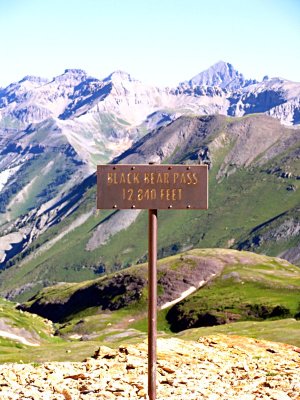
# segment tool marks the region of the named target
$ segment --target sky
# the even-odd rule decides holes
[[[0,87],[4,87],[10,83],[18,81],[27,75],[34,75],[50,78],[62,74],[66,68],[83,68],[88,74],[100,79],[105,77],[115,70],[125,70],[133,77],[146,83],[158,86],[175,86],[180,82],[187,80],[221,60],[229,62],[247,78],[262,80],[264,75],[277,76],[300,82],[300,0],[0,0]]]

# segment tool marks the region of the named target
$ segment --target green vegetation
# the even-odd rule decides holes
[[[202,337],[218,334],[236,335],[272,341],[285,343],[300,347],[300,321],[289,318],[291,319],[259,321],[248,321],[232,323],[218,326],[188,329],[175,335],[185,340],[196,340]]]
[[[158,260],[158,272],[159,280],[167,272],[178,281],[172,281],[176,287],[179,282],[194,276],[203,263],[208,268],[211,262],[224,264],[224,270],[206,285],[172,307],[159,311],[158,316],[158,334],[165,337],[173,337],[174,322],[179,326],[184,321],[192,322],[189,326],[198,326],[202,320],[198,315],[209,314],[217,316],[219,325],[189,329],[178,333],[178,337],[188,340],[196,340],[200,337],[218,333],[246,336],[282,342],[300,346],[300,322],[291,317],[300,316],[299,296],[300,292],[300,272],[299,268],[283,260],[251,253],[224,249],[194,249],[181,254]],[[94,298],[95,304],[77,311],[73,308],[61,323],[53,325],[58,335],[52,337],[53,328],[40,317],[16,310],[14,304],[3,300],[0,303],[1,317],[17,328],[24,327],[29,333],[33,330],[39,339],[40,347],[30,347],[6,338],[0,338],[0,362],[16,361],[37,362],[59,360],[79,361],[94,354],[95,350],[102,344],[112,347],[142,341],[146,338],[147,324],[147,287],[140,287],[141,297],[116,309],[103,309],[97,304],[98,298]],[[147,265],[143,264],[131,267],[120,273],[86,282],[76,283],[68,283],[43,289],[35,299],[28,302],[28,306],[38,301],[44,309],[49,303],[58,307],[80,293],[85,298],[85,290],[93,286],[103,284],[109,285],[116,276],[128,276],[145,279],[147,275]],[[160,283],[161,297],[170,288]],[[116,291],[112,304],[121,297]],[[170,321],[170,313],[174,314]]]
[[[128,331],[121,331],[118,340],[111,340],[113,334],[118,335],[118,332],[112,332],[103,339],[99,338],[87,341],[70,340],[66,341],[61,339],[57,339],[43,344],[39,347],[31,347],[6,339],[0,338],[0,363],[9,362],[13,362],[36,363],[54,361],[81,361],[88,357],[92,356],[99,346],[104,345],[114,348],[123,344],[136,343],[145,340],[145,335],[130,336]],[[233,323],[224,325],[211,327],[190,329],[176,334],[162,335],[165,337],[177,337],[186,340],[197,340],[201,337],[218,334],[237,335],[278,342],[286,343],[300,347],[300,322],[293,319],[285,319],[283,320],[255,322],[251,321]],[[163,334],[159,332],[159,337]]]
[[[201,291],[178,306],[175,312],[175,319],[171,311],[167,316],[171,321],[173,329],[176,331],[195,326],[204,326],[214,324],[220,324],[236,320],[259,319],[273,318],[293,316],[299,312],[299,299],[300,289],[294,290],[287,288],[273,288],[260,282],[246,282],[239,284],[232,279],[228,282],[220,281],[211,284]]]
[[[52,346],[54,348],[64,341],[61,338],[53,336],[54,330],[51,322],[44,319],[36,315],[16,309],[16,304],[0,298],[0,329],[16,337],[19,336],[20,340],[23,338],[32,343],[41,344],[38,346],[29,346],[11,338],[0,335],[0,362],[21,362],[19,361],[29,362],[38,360],[38,357],[34,358],[35,351],[39,351],[44,352],[45,360],[49,351],[50,354]]]
[[[297,205],[300,201],[300,191],[290,193],[286,189],[286,182],[273,175],[269,175],[255,170],[242,169],[218,183],[216,179],[217,165],[210,171],[210,202],[208,211],[159,211],[159,257],[163,257],[180,252],[187,248],[202,247],[229,247],[243,238],[255,227]],[[86,245],[95,228],[109,213],[100,211],[99,215],[93,215],[83,224],[70,232],[46,251],[23,263],[22,267],[6,271],[3,275],[2,282],[6,281],[6,288],[12,284],[15,288],[29,281],[36,281],[42,278],[51,282],[66,281],[78,281],[95,277],[94,271],[100,265],[104,264],[107,272],[143,260],[147,252],[147,236],[144,229],[147,224],[147,212],[142,212],[134,223],[127,230],[121,231],[112,237],[109,242],[93,251],[86,251]],[[51,228],[32,245],[37,246],[50,240],[60,233],[73,221],[85,212],[88,207],[95,199],[95,189],[90,189],[86,196],[87,204],[80,206],[75,214],[58,226]],[[272,255],[278,254],[282,248],[282,242],[274,242],[270,251]],[[5,277],[14,276],[13,281]],[[286,242],[292,239],[287,238]]]
[[[261,226],[259,226],[248,235],[240,239],[236,246],[237,248],[242,249],[259,252],[271,255],[275,255],[279,252],[282,253],[288,249],[292,248],[296,248],[299,243],[299,236],[298,227],[300,224],[300,207],[295,207],[282,214],[272,219]],[[288,239],[287,236],[287,232],[289,232]],[[295,254],[295,260],[297,257]]]
[[[166,302],[172,301],[181,294],[175,288],[181,287],[183,292],[190,286],[182,286],[184,281],[191,279],[194,285],[195,278],[203,268],[217,268],[213,265],[223,266],[222,273],[217,275],[203,287],[172,307],[158,311],[158,329],[163,332],[180,331],[187,328],[228,323],[232,321],[278,319],[300,316],[300,269],[283,260],[246,252],[217,249],[194,249],[178,255],[159,260],[158,265],[159,298]],[[147,265],[143,264],[128,268],[120,273],[82,283],[60,285],[44,289],[34,298],[26,304],[26,309],[31,310],[40,309],[46,316],[48,304],[51,314],[54,306],[54,314],[58,315],[61,305],[65,305],[61,320],[62,326],[59,331],[64,335],[75,333],[88,336],[88,332],[101,332],[102,338],[107,334],[103,332],[107,324],[115,326],[116,320],[123,329],[128,328],[146,332],[147,328],[146,312],[147,306],[147,291],[144,283],[147,278]],[[122,288],[126,281],[132,283],[131,291],[126,291],[127,301],[119,302],[126,297]],[[105,287],[118,287],[118,290],[110,291],[106,293]],[[86,296],[91,300],[86,303]],[[133,293],[140,293],[136,297]],[[106,305],[103,310],[101,304]]]
[[[0,321],[3,320],[7,324],[13,328],[23,328],[30,333],[32,333],[40,338],[48,338],[52,331],[52,324],[47,322],[42,318],[36,315],[16,309],[16,304],[5,300],[0,297]]]
[[[228,130],[237,128],[236,123],[242,124],[253,120],[254,128],[263,132],[266,116],[262,121],[256,116],[237,119],[218,117],[212,119],[207,126],[208,135],[201,139],[196,136],[182,146],[177,146],[173,154],[167,158],[169,163],[196,162],[199,146],[208,145],[216,139],[219,145],[214,145],[211,156],[212,164],[209,174],[209,211],[179,210],[159,211],[158,248],[159,259],[193,248],[217,247],[230,248],[247,248],[240,245],[255,236],[254,230],[261,227],[267,231],[274,228],[267,222],[281,215],[280,220],[283,224],[286,218],[296,218],[300,201],[300,190],[286,190],[290,185],[298,187],[300,181],[296,179],[296,166],[290,178],[283,178],[278,174],[271,172],[279,162],[284,165],[294,165],[293,156],[284,164],[283,159],[296,147],[286,148],[283,155],[265,163],[262,168],[258,163],[259,159],[249,166],[243,167],[228,164],[226,160],[236,143],[236,137],[229,139]],[[87,250],[87,245],[99,224],[108,216],[110,212],[93,213],[83,224],[71,230],[59,240],[54,239],[82,216],[87,214],[96,204],[96,191],[94,187],[86,191],[81,202],[75,212],[40,236],[28,249],[29,257],[20,260],[24,255],[11,261],[17,264],[1,273],[0,292],[5,294],[9,290],[22,287],[29,282],[38,282],[35,288],[31,287],[29,292],[25,291],[14,298],[19,301],[25,301],[43,286],[47,286],[57,282],[76,282],[87,279],[92,279],[103,273],[109,273],[147,260],[147,212],[141,212],[135,221],[129,228],[114,235],[104,244],[92,251]],[[285,250],[296,246],[299,241],[298,236],[282,235],[278,238],[275,231],[275,238],[259,246],[251,246],[251,242],[249,249],[275,256],[280,254]],[[110,116],[99,115],[99,126],[112,121]],[[33,258],[30,253],[35,253]]]
[[[0,338],[0,363],[12,362],[23,363],[34,363],[56,361],[81,361],[85,358],[90,357],[94,354],[95,350],[99,348],[99,342],[67,342],[63,340],[60,340],[56,342],[49,342],[38,347],[27,346],[10,340]]]
[[[284,261],[242,252],[240,260],[231,260],[232,264],[225,267],[221,275],[194,294],[189,296],[183,301],[170,309],[164,309],[158,313],[158,330],[166,332],[170,332],[172,328],[177,331],[193,326],[210,323],[219,324],[242,320],[259,320],[285,318],[292,316],[299,318],[300,314],[299,296],[300,292],[300,272],[298,268]],[[230,252],[212,250],[193,250],[186,253],[209,256],[215,252],[214,259],[226,260],[230,263]],[[147,332],[147,323],[146,316],[141,315],[130,327]],[[203,316],[208,314],[215,318],[203,320]],[[180,258],[173,263],[177,268],[180,264]],[[168,268],[172,268],[169,263]],[[181,262],[181,266],[185,263]]]

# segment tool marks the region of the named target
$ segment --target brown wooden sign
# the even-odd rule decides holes
[[[97,208],[100,209],[208,209],[208,169],[207,165],[157,165],[98,165],[97,170]]]

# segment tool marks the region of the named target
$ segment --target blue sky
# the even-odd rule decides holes
[[[173,86],[182,81],[190,78],[220,60],[228,61],[248,78],[255,78],[261,80],[264,75],[279,76],[300,82],[300,0],[39,0],[0,0],[0,86],[4,86],[27,75],[36,75],[51,78],[62,73],[67,68],[82,68],[92,75],[101,79],[116,69],[126,70],[134,77],[144,82],[161,86]]]

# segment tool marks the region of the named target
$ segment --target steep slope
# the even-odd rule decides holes
[[[173,211],[159,212],[159,258],[195,247],[232,247],[244,242],[255,228],[280,215],[297,209],[300,201],[298,186],[299,168],[297,152],[299,148],[299,130],[285,128],[272,118],[264,116],[250,116],[237,119],[216,116],[212,117],[182,117],[166,126],[158,129],[147,135],[115,161],[125,163],[169,162],[174,163],[193,163],[204,162],[210,165],[209,180],[210,198],[208,211]],[[79,281],[116,270],[137,262],[145,261],[147,256],[146,213],[137,211],[95,212],[95,177],[92,176],[79,195],[63,202],[67,214],[64,220],[51,227],[31,244],[21,254],[10,261],[12,267],[2,272],[0,284],[1,292],[11,297],[20,296],[27,298],[52,282],[69,281]],[[298,248],[299,235],[286,235],[281,242],[273,243],[272,248],[256,249],[276,256],[292,248]],[[77,185],[76,191],[80,191],[81,185]],[[64,207],[60,215],[64,215]]]
[[[68,228],[64,229],[64,222],[60,226],[66,234],[85,222],[90,217],[92,213],[91,209],[85,209],[91,205],[85,198],[88,190],[96,184],[96,177],[92,175],[86,178],[81,183],[82,177],[79,170],[79,173],[74,174],[68,183],[64,183],[59,194],[54,198],[46,202],[36,209],[32,209],[29,213],[19,217],[15,220],[4,225],[0,243],[0,269],[10,265],[10,259],[20,253],[27,254],[27,249],[30,244],[34,249],[40,245],[36,242],[39,235],[45,232],[51,227],[59,223],[73,214],[83,201],[86,205],[82,207],[83,212],[77,220],[70,218]],[[75,182],[77,177],[80,183]],[[56,243],[60,237],[57,237],[55,240]],[[58,188],[60,187],[59,182],[57,182]]]
[[[141,137],[154,129],[166,125],[181,115],[192,114],[200,115],[219,114],[237,116],[253,113],[266,113],[278,119],[285,124],[298,124],[300,112],[300,84],[277,78],[270,79],[266,78],[261,82],[246,79],[231,64],[221,61],[176,88],[159,88],[146,85],[135,79],[125,72],[117,71],[102,80],[88,75],[85,71],[78,69],[68,69],[62,74],[50,80],[29,76],[0,90],[0,224],[13,219],[49,200],[59,200],[62,182],[72,186],[72,178],[78,182],[94,171],[97,163],[105,163],[126,150]],[[42,171],[42,176],[47,175],[43,180],[35,171]],[[54,169],[51,163],[58,164],[59,168]],[[75,169],[74,159],[77,163]]]
[[[232,250],[220,249],[194,249],[178,255],[159,260],[158,265],[158,287],[159,329],[178,332],[191,327],[211,326],[240,321],[261,321],[274,318],[300,318],[298,297],[300,292],[300,269],[281,259]],[[97,335],[108,340],[114,336],[115,332],[131,329],[147,330],[146,310],[147,306],[147,264],[141,264],[103,278],[78,284],[62,284],[44,289],[29,301],[19,307],[24,310],[36,313],[61,324],[58,330],[62,336],[71,337],[75,334],[87,340],[94,339]]]
[[[61,131],[58,127],[54,120],[48,120],[32,127],[29,127],[24,131],[17,133],[14,138],[14,144],[8,141],[3,147],[1,153],[0,166],[3,170],[2,175],[6,173],[7,182],[2,182],[1,193],[0,223],[8,222],[33,209],[39,207],[46,202],[53,199],[61,192],[66,191],[73,185],[75,181],[89,174],[89,169],[78,156],[65,137],[61,135]]]
[[[295,208],[290,210],[277,216],[254,228],[246,238],[245,240],[241,239],[239,243],[236,244],[236,248],[240,249],[271,254],[276,252],[278,254],[280,247],[284,250],[279,255],[284,258],[288,258],[292,263],[300,264],[300,243],[299,239],[300,231],[300,207]]]
[[[22,309],[47,317],[57,322],[67,320],[73,316],[89,308],[97,307],[101,310],[116,311],[126,307],[133,307],[133,311],[137,307],[136,311],[146,306],[147,294],[146,290],[147,282],[147,264],[141,264],[110,275],[87,282],[63,284],[44,289],[27,303],[23,305]],[[182,293],[194,291],[221,271],[228,262],[232,262],[232,259],[223,261],[213,250],[195,250],[180,256],[178,255],[160,260],[158,264],[158,285],[160,293],[158,304],[162,307],[180,297]]]
[[[286,318],[293,317],[300,318],[300,312],[298,299],[300,287],[300,277],[298,268],[281,259],[272,259],[265,256],[248,254],[252,256],[248,259],[244,252],[239,262],[235,262],[223,269],[222,273],[200,290],[173,306],[167,313],[166,318],[170,324],[171,330],[176,332],[186,329],[195,327],[219,325],[231,322],[250,320],[265,320],[271,318]],[[252,264],[250,260],[254,261],[256,256],[257,265]]]
[[[105,163],[131,146],[133,142],[154,128],[165,125],[180,115],[188,112],[206,114],[218,112],[225,113],[229,103],[221,92],[215,99],[205,95],[196,97],[166,89],[161,89],[145,85],[124,72],[118,71],[101,80],[88,76],[83,70],[67,69],[64,73],[50,81],[34,77],[26,77],[20,81],[0,91],[0,190],[1,194],[0,209],[0,224],[10,221],[50,200],[59,200],[61,184],[69,183],[64,188],[64,192],[76,182],[82,181],[90,173],[94,171],[97,163]]]
[[[265,113],[280,120],[283,123],[288,125],[299,124],[299,112],[300,98],[299,83],[292,82],[281,78],[268,78],[261,82],[257,83],[243,89],[236,93],[234,93],[230,99],[231,105],[228,111],[228,114],[234,116],[241,116],[246,114],[259,113]]]

